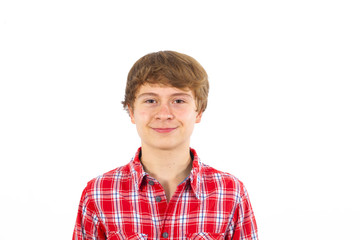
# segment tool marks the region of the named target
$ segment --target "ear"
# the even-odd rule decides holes
[[[201,122],[202,114],[204,112],[199,112],[197,116],[196,115],[196,119],[195,123],[200,123]]]
[[[129,115],[131,119],[131,121],[134,125],[135,123],[135,121],[133,109],[128,105],[127,107]]]

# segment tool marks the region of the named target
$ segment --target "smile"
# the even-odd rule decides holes
[[[155,131],[161,133],[167,133],[171,132],[177,128],[151,128]]]

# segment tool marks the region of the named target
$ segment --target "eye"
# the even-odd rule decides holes
[[[175,104],[181,104],[186,102],[182,99],[177,99],[175,100],[174,101]]]
[[[143,102],[147,103],[152,104],[156,103],[156,100],[152,99],[148,99]]]

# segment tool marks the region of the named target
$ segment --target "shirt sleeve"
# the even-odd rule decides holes
[[[101,240],[106,239],[104,232],[101,227],[99,219],[96,213],[96,209],[95,205],[93,201],[89,196],[88,191],[88,185],[82,193],[78,210],[78,213],[72,239],[75,240]]]
[[[232,239],[237,240],[258,240],[257,226],[255,218],[249,198],[249,197],[245,188],[244,189],[244,193],[237,207],[234,217],[234,228],[233,235]]]

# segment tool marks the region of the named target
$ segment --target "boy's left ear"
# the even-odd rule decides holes
[[[197,116],[196,115],[196,119],[195,123],[200,123],[201,121],[202,116],[203,112],[199,112]]]

